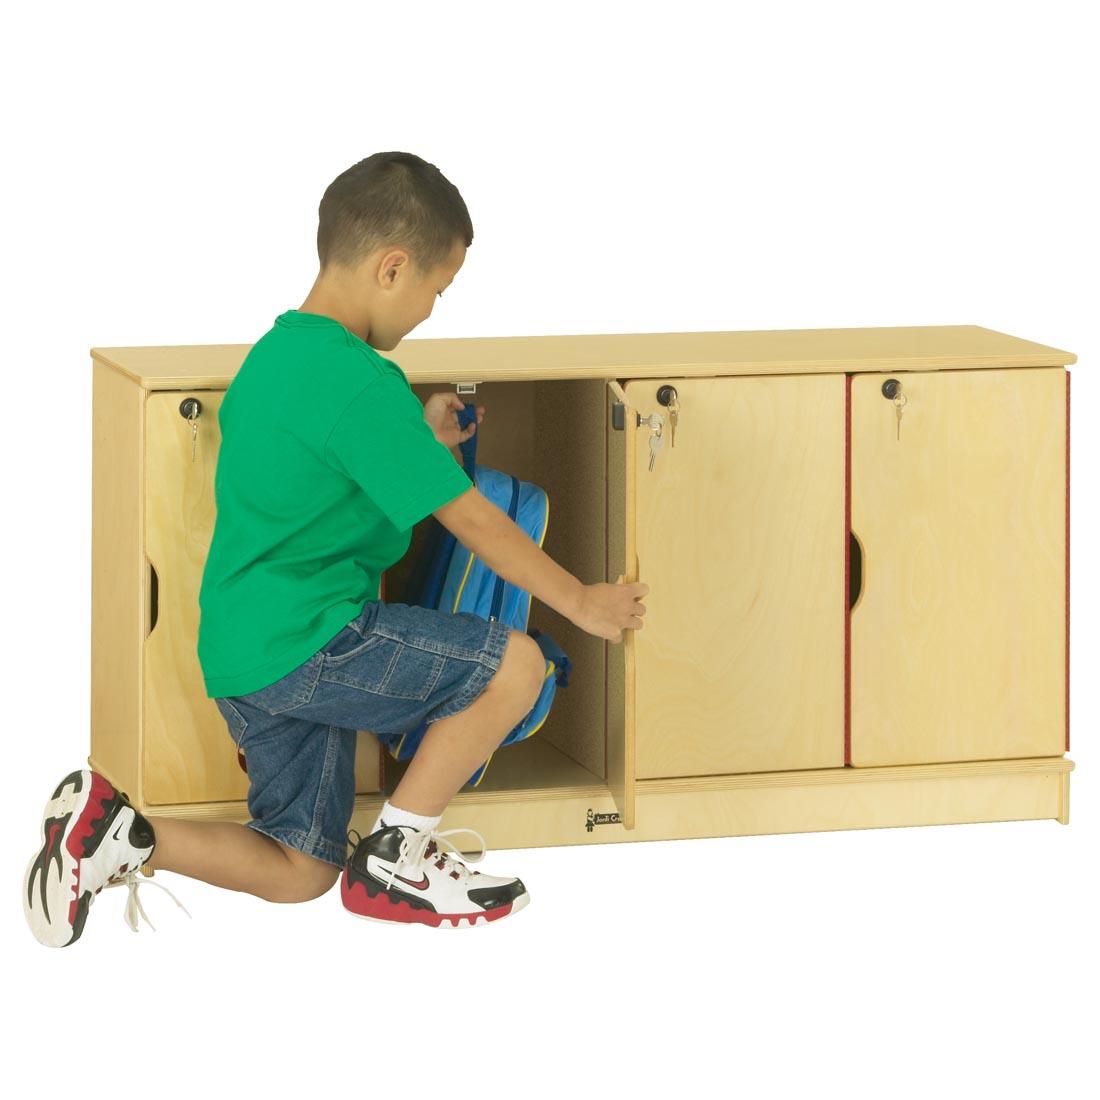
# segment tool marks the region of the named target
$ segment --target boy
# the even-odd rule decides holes
[[[143,817],[105,777],[89,769],[72,772],[54,790],[43,816],[43,845],[27,866],[22,897],[29,925],[41,943],[65,947],[80,936],[90,904],[103,887],[128,886],[126,920],[137,931],[137,868],[169,870],[280,903],[314,899],[340,881],[344,908],[367,919],[456,927],[502,919],[530,900],[521,879],[470,872],[436,828],[450,799],[534,705],[546,671],[542,652],[532,637],[477,616],[380,601],[379,575],[406,554],[413,525],[431,513],[489,567],[594,635],[615,642],[642,625],[646,584],[584,584],[558,565],[472,485],[452,449],[476,430],[485,408],[465,432],[457,427],[458,395],[438,392],[421,405],[399,366],[382,355],[422,321],[461,267],[474,232],[458,190],[432,165],[407,152],[370,155],[334,179],[321,198],[317,238],[320,272],[301,307],[284,312],[251,350],[225,394],[218,416],[223,438],[215,477],[216,522],[201,585],[198,654],[206,686],[247,764],[248,824]],[[416,728],[425,719],[431,724],[406,773],[349,859],[356,729],[386,733]]]

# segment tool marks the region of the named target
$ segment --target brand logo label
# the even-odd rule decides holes
[[[592,832],[595,826],[600,825],[621,824],[621,815],[617,812],[596,813],[590,807],[587,811],[585,827],[587,832]]]

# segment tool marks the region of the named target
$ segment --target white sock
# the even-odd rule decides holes
[[[433,829],[439,824],[442,815],[435,817],[418,815],[394,806],[387,800],[371,830],[371,835],[383,827],[398,825],[412,826],[419,830]]]

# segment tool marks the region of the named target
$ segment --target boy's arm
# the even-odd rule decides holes
[[[439,522],[493,571],[575,623],[579,616],[586,586],[579,579],[559,565],[498,507],[485,498],[474,486],[432,513]]]
[[[423,417],[424,407],[405,382],[391,375],[371,381],[341,413],[326,440],[323,454],[329,464],[362,487],[373,502],[398,530],[406,530],[431,513],[464,545],[484,561],[495,573],[526,591],[586,631],[612,641],[619,641],[624,628],[636,628],[645,609],[637,601],[648,589],[643,583],[586,585],[551,559],[503,510],[489,501],[476,489],[452,450],[440,443]]]

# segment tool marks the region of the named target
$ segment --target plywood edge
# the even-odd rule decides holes
[[[980,326],[970,326],[980,331],[1011,341],[1017,345],[1027,345],[1011,358],[1019,360],[1025,365],[1044,366],[1070,365],[1076,363],[1078,358],[1076,354],[1066,350],[1022,339],[1000,331]]]

